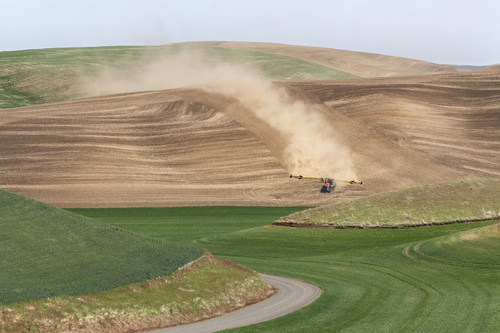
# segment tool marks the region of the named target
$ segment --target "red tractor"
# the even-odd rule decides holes
[[[335,180],[331,178],[327,178],[325,183],[322,186],[320,192],[323,193],[330,193],[335,190],[336,186]]]

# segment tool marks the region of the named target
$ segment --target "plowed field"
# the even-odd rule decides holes
[[[289,172],[299,171],[290,164],[288,145],[298,133],[284,131],[289,125],[263,121],[255,110],[259,103],[246,100],[239,95],[219,89],[183,88],[112,95],[20,108],[0,110],[0,187],[59,207],[127,207],[150,206],[241,205],[289,206],[294,205],[319,205],[335,201],[419,184],[470,178],[500,177],[500,69],[496,67],[474,72],[326,81],[305,81],[272,84],[279,89],[284,88],[291,101],[299,101],[315,112],[329,129],[323,133],[344,148],[341,154],[326,147],[313,158],[349,158],[357,178],[366,184],[342,186],[332,195],[319,194],[320,184],[314,181],[288,179]],[[309,145],[316,145],[323,136],[320,128]],[[301,122],[308,123],[308,117],[300,117]],[[280,113],[286,117],[287,107]],[[339,177],[343,175],[319,175]]]

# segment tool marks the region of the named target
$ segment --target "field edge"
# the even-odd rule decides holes
[[[28,331],[53,332],[64,332],[76,329],[82,332],[141,332],[186,324],[219,316],[258,302],[273,296],[276,292],[275,288],[265,283],[257,273],[245,267],[221,258],[214,257],[206,251],[202,257],[186,265],[170,275],[93,294],[73,295],[62,295],[33,301],[21,302],[8,306],[0,307],[0,332],[24,332]],[[206,288],[201,292],[196,292],[193,288]],[[171,296],[170,300],[165,302],[165,295]],[[200,279],[206,282],[199,285]],[[207,287],[213,288],[207,293]],[[223,280],[219,276],[226,276]]]

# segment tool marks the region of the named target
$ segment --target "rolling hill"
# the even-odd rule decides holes
[[[227,64],[192,67],[190,63],[177,71],[181,79],[163,80],[166,68],[153,66],[141,74],[101,81],[101,86],[117,93],[121,89],[137,91],[48,104],[0,110],[0,135],[1,141],[0,187],[60,207],[111,207],[209,205],[265,205],[272,206],[317,205],[425,183],[500,176],[498,103],[500,99],[500,85],[494,68],[460,73],[344,80],[274,82],[239,65]],[[318,193],[319,183],[286,178],[290,172],[344,178],[356,177],[364,181],[364,186],[345,186],[329,197]],[[294,52],[305,52],[300,46]],[[373,60],[375,69],[380,62]]]
[[[409,227],[459,223],[497,219],[500,215],[500,178],[488,179],[428,184],[382,193],[353,200],[349,200],[301,211],[275,221],[274,225],[286,225],[331,228],[386,228]]]
[[[374,198],[390,198],[390,189],[407,194],[405,187],[416,186],[426,193],[428,183],[463,181],[464,186],[480,183],[483,178],[500,178],[499,66],[469,72],[442,65],[374,54],[275,44],[212,42],[151,48],[129,47],[86,49],[35,50],[0,54],[0,102],[0,188],[60,207],[145,207],[226,205],[243,206],[316,206],[346,200],[365,203]],[[351,230],[296,229],[267,226],[260,216],[238,225],[198,216],[191,224],[202,230],[194,234],[182,221],[173,227],[164,222],[165,209],[141,208],[137,213],[145,219],[131,217],[126,211],[88,211],[125,227],[163,240],[150,240],[11,193],[0,192],[4,200],[0,219],[9,232],[0,235],[7,257],[0,264],[12,267],[4,291],[15,301],[35,292],[31,278],[57,286],[56,295],[71,287],[71,273],[100,285],[99,276],[124,284],[121,273],[138,260],[137,274],[156,276],[155,258],[163,256],[170,240],[180,239],[257,270],[309,281],[323,287],[322,297],[296,314],[240,330],[339,331],[494,331],[498,326],[498,224],[472,230],[472,224],[407,229]],[[289,173],[363,179],[364,185],[342,185],[331,195],[319,194],[320,183],[288,178]],[[77,323],[88,316],[87,304],[78,304],[79,310],[70,314]],[[181,291],[202,293],[206,278]],[[3,313],[10,323],[18,325],[16,312]],[[144,215],[157,216],[158,224],[153,226]],[[187,207],[178,209],[188,216],[197,214]],[[36,251],[38,261],[21,255]],[[51,280],[51,269],[61,273]],[[423,210],[432,203],[425,197]],[[19,313],[32,311],[22,305]],[[23,316],[27,326],[30,321],[29,314]],[[35,297],[48,296],[46,289]],[[460,196],[463,189],[450,194]],[[93,323],[101,325],[94,315]]]
[[[203,46],[241,50],[254,51],[292,57],[315,63],[361,77],[367,78],[372,77],[403,76],[458,72],[457,68],[450,66],[437,64],[411,59],[371,53],[342,50],[326,48],[269,43],[235,42],[218,41],[216,42],[200,42],[182,43],[177,45],[188,45]]]
[[[2,230],[0,241],[2,274],[0,276],[0,305],[7,305],[18,302],[50,297],[63,294],[69,295],[92,293],[171,274],[179,268],[201,257],[202,250],[189,246],[153,239],[113,227],[0,189],[0,223]]]
[[[159,66],[163,67],[163,71],[174,71],[179,64],[197,67],[201,62],[206,66],[213,66],[218,63],[229,63],[260,72],[269,79],[282,81],[355,78],[358,76],[315,63],[290,56],[247,50],[239,50],[198,45],[183,44],[179,45],[173,45],[141,47],[137,46],[124,46],[108,47],[47,49],[0,52],[0,108],[10,108],[62,101],[85,97],[95,92],[85,88],[88,84],[114,75],[122,79],[143,72],[154,77]],[[169,87],[167,83],[169,74],[164,72],[161,78],[165,88]],[[124,92],[122,86],[119,92]],[[128,91],[134,93],[134,89]]]

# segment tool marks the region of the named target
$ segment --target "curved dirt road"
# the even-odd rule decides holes
[[[208,320],[186,325],[152,331],[151,332],[158,333],[209,332],[214,332],[258,323],[273,319],[293,312],[309,304],[319,297],[321,293],[321,289],[311,284],[287,278],[264,274],[260,274],[264,281],[278,288],[278,293],[272,297],[266,300],[219,317]]]

